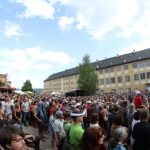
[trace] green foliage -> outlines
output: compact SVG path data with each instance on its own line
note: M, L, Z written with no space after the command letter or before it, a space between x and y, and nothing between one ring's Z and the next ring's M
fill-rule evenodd
M23 85L22 89L20 90L25 91L31 91L32 92L33 91L31 81L30 80L26 80Z
M83 58L82 64L79 64L79 73L78 86L80 90L84 90L86 95L91 95L95 93L98 87L98 75L96 73L96 69L93 67L92 66L90 63L90 59L89 55L86 54Z
M0 81L0 87L2 87L6 85L6 84Z

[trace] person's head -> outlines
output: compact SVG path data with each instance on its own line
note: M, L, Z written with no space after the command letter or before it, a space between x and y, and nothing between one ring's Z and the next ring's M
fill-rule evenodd
M123 142L127 137L128 136L127 131L125 127L120 127L116 129L115 128L114 134L114 138L116 142L117 140L118 144L119 142Z
M122 115L121 114L117 114L115 118L114 123L116 125L122 125L123 119Z
M92 113L90 119L90 123L94 124L98 122L98 117L99 119L98 113Z
M25 141L23 139L22 132L20 131L21 130L12 125L10 125L8 126L3 127L0 131L0 144L4 149L9 150L21 150L25 148L26 146Z
M146 121L147 123L149 116L149 112L146 108L142 108L141 110L140 108L140 120L142 121Z
M134 112L133 119L138 120L140 120L140 115L139 110L137 110Z
M7 116L7 120L12 120L12 114L8 114Z
M79 111L80 110L76 110L71 113L71 117L74 123L79 123L83 122L83 117L84 113Z
M96 127L90 127L86 129L82 137L81 144L81 150L99 150L100 145L104 145L104 137L102 128Z
M56 111L56 118L59 119L63 119L63 112L61 110L57 110L59 111Z
M71 120L70 112L64 112L64 119L67 120Z
M19 103L16 103L15 106L16 109L19 109L20 107Z
M119 112L119 110L120 106L117 104L115 104L113 110L115 112Z

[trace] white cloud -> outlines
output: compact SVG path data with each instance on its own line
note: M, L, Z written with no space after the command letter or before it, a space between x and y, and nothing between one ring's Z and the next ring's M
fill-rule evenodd
M122 30L122 32L117 35L119 37L124 36L122 37L127 38L136 33L137 34L145 38L146 37L150 37L150 18L149 20L150 12L150 1L146 0L145 1L142 12L138 18L137 18L135 22L131 22L133 23L129 25Z
M40 17L44 19L53 19L54 14L55 12L55 8L52 6L50 1L44 0L11 0L11 1L19 3L25 6L25 11L20 14L19 13L19 17L23 18L27 18Z
M61 16L59 19L58 26L59 26L63 29L64 29L70 25L72 25L74 21L74 18L73 17Z
M56 67L66 65L74 61L73 60L73 59L69 57L66 53L59 51L61 52L49 51L43 50L38 47L32 47L34 48L18 49L8 50L4 50L2 54L0 56L0 64L1 72L7 73L10 75L10 79L13 83L13 85L17 87L21 87L23 82L27 79L30 79L33 83L34 87L41 87L42 84L43 86L43 80L47 77L47 73L49 74L51 69L55 68Z
M119 55L124 54L129 53L134 51L132 50L139 51L145 49L150 48L150 41L149 43L150 39L149 37L149 39L141 41L140 43L135 43L125 48L124 47L121 51L120 50L118 54L121 54Z
M6 24L5 28L3 32L6 37L9 38L19 37L22 33L21 27L17 24L14 23L7 20L6 19Z
M76 16L77 27L78 29L86 31L96 39L103 39L109 32L113 31L117 28L121 28L122 29L131 24L135 16L139 14L138 0L125 0L127 1L121 0L114 0L112 1L108 0L102 1L104 0L96 0L93 2L90 0L84 0L80 1L72 0L63 0L65 1L59 0L59 2L66 6L71 7L75 10L74 15L75 18Z

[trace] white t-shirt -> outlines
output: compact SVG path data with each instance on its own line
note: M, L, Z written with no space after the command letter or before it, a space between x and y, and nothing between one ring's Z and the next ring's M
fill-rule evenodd
M24 113L25 112L29 112L30 108L30 106L29 102L23 102L21 106Z
M55 134L57 131L58 133L59 134L61 138L65 137L65 132L63 126L64 122L59 119L55 119L55 120L53 124Z

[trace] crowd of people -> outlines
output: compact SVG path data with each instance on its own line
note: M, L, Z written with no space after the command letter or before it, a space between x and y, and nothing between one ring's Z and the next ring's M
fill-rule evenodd
M147 91L141 91L136 90L135 92L129 94L125 93L120 94L114 93L102 93L98 95L90 96L79 96L73 97L57 96L52 96L47 94L31 96L27 95L21 95L13 93L8 93L6 92L0 93L0 149L5 150L40 150L40 141L44 142L47 140L44 134L47 133L51 136L50 141L52 148L56 148L59 150L150 150L150 134L149 113L150 93ZM32 126L39 129L38 130L39 137L35 137L28 133L24 133L24 126Z

